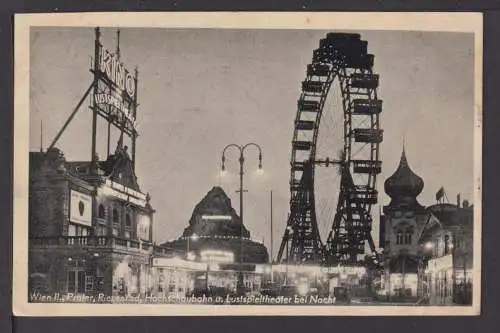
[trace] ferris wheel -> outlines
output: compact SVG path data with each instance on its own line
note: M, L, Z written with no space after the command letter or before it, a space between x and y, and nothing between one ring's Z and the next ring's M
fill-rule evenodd
M298 263L311 262L325 264L357 265L364 254L367 241L373 254L376 250L370 233L372 228L371 208L377 201L376 179L381 170L379 147L383 139L383 131L380 126L379 116L382 110L382 102L377 95L379 76L373 72L374 56L367 53L367 42L360 39L360 34L330 33L319 42L319 48L314 50L312 63L307 66L307 75L302 84L294 124L290 168L290 212L277 260ZM326 177L321 176L321 169L335 170ZM320 230L322 225L327 226L322 237ZM326 205L328 213L321 215Z

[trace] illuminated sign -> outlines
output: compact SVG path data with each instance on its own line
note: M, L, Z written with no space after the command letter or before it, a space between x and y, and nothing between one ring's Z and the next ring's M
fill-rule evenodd
M92 225L92 201L91 196L84 194L74 190L70 190L70 221L76 223L91 227Z
M362 275L366 273L366 269L364 267L356 266L337 266L335 267L324 267L323 266L322 271L326 273L342 274L349 275Z
M206 250L201 252L201 260L205 262L222 262L229 263L234 261L234 254L230 252L217 250Z
M126 92L129 97L133 99L135 95L135 81L134 77L117 58L116 55L109 51L103 47L101 47L100 54L99 69L102 73L106 75L108 79L112 82L122 91Z
M105 184L115 190L120 191L128 195L133 196L141 200L146 200L146 195L140 192L136 191L121 184L112 181L106 178L105 183Z
M138 238L144 240L149 240L150 220L149 216L141 214L139 216L138 214L137 232Z
M233 218L229 215L202 215L202 219L205 220L230 220Z
M207 270L207 263L202 263L183 260L179 258L175 257L173 258L153 258L153 267L174 268L179 268L189 270Z
M112 94L100 93L95 95L96 103L99 104L109 105L117 109L122 112L125 117L133 126L135 129L137 126L134 116L130 109L120 96L116 96L116 93Z
M137 130L136 115L137 102L136 104L137 94L136 90L137 82L137 77L126 69L119 57L102 46L98 43L98 57L97 62L94 66L94 74L96 75L97 83L93 93L94 102L100 112L106 115L117 126L122 127L127 134Z
M339 266L327 267L316 265L285 265L279 264L277 265L273 265L273 270L281 272L305 273L312 274L334 274L357 275L362 275L366 273L366 269L364 267L352 266Z
M103 196L108 196L120 199L131 203L138 206L145 207L146 205L146 199L144 194L138 192L123 186L123 185L113 182L107 179L105 183L98 188L98 195Z

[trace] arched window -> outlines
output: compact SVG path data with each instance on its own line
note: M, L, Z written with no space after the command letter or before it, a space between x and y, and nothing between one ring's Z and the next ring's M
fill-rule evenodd
M100 219L104 219L105 217L105 208L101 203L98 208L98 216Z
M113 213L112 220L113 218L113 223L118 223L118 210L115 208L113 208Z
M409 229L405 231L404 242L406 244L410 245L412 242L412 232L413 234L412 230Z
M402 244L403 242L403 236L401 230L398 230L396 234L396 243L398 244Z

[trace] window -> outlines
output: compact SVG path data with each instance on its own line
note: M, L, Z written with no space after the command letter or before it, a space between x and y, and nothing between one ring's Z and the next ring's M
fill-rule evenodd
M70 223L68 227L68 236L73 237L77 237L81 236L84 237L89 235L90 233L90 229L87 227L82 226Z
M150 225L149 221L149 217L145 215L140 214L136 216L138 220L137 223L137 229L136 227L137 233L137 238L145 240L149 240L149 225Z
M115 207L113 210L113 223L118 223L118 211Z
M105 217L105 208L101 203L98 208L98 216L100 219L104 219Z
M73 293L75 292L76 278L75 274L76 272L72 270L71 270L67 272L67 289L68 293Z
M410 230L406 230L404 238L404 243L410 245L412 242L412 231Z
M396 236L396 243L398 244L402 244L403 242L402 232L399 230L398 229Z
M130 227L131 225L131 220L130 215L128 212L126 215L126 226Z
M450 253L450 237L449 235L445 235L444 244L444 252L445 252L444 254L446 255Z
M73 270L73 269L67 271L67 287L68 293L85 293L86 291L86 281L87 283L86 275L85 271L81 270Z
M107 234L107 228L104 226L98 226L97 229L97 236L106 236Z
M435 244L434 249L434 256L436 256L436 257L441 255L441 239L440 237L436 237L434 244Z
M76 236L76 225L70 223L68 229L68 236L73 237L71 236Z

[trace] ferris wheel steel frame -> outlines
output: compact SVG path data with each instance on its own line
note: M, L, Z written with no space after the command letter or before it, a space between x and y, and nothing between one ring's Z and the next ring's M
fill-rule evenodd
M320 40L320 47L313 52L312 64L307 65L307 76L303 82L294 125L294 133L292 138L290 189L291 196L289 217L277 258L278 262L309 263L332 265L360 265L359 255L365 254L365 242L368 241L372 253L375 253L375 246L370 233L372 225L371 206L377 203L376 177L381 171L379 146L383 139L383 131L380 127L379 117L382 110L382 102L377 95L379 76L373 73L374 56L367 53L367 42L360 39L360 34L330 33L325 38ZM343 126L343 145L340 157L318 159L316 155L319 130L324 130L321 125L326 101L334 81L338 81L342 98ZM340 186L336 209L331 228L325 243L321 240L316 213L315 182L315 167L331 167L337 167L340 174ZM361 159L356 159L352 152L354 148L364 150L365 156ZM305 141L300 138L309 134L313 138ZM300 159L301 154L306 154L308 158ZM308 118L307 113L315 120L303 120ZM353 174L361 176L354 179Z

